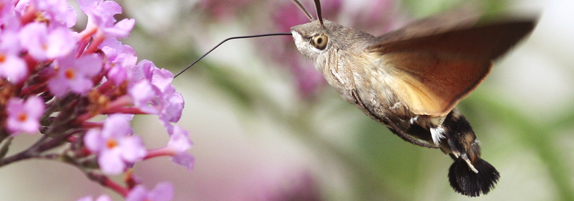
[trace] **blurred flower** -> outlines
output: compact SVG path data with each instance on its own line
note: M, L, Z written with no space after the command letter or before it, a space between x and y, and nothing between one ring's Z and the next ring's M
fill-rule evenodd
M191 148L193 144L189 137L189 132L176 125L171 129L167 129L172 131L170 134L170 138L166 147L148 151L146 158L150 158L160 156L171 156L174 163L181 165L185 167L189 170L192 170L194 166L195 158L191 155L186 152Z
M324 200L321 195L319 190L318 185L311 175L307 171L306 173L300 174L294 179L296 180L289 183L293 184L280 189L274 191L266 201L319 201Z
M45 23L32 22L23 27L19 34L21 43L23 48L27 49L29 54L37 60L43 60L59 58L69 54L75 46L76 40L70 31L63 27L56 27L49 29Z
M171 184L164 182L160 183L158 183L155 187L155 188L150 191L147 190L144 186L140 185L137 186L132 189L129 193L126 198L126 201L168 201L173 199L173 187Z
M28 16L32 16L35 19L29 19L25 16L23 16L26 22L33 21L47 21L51 22L55 24L62 25L67 28L72 27L76 22L76 14L73 8L68 5L66 0L52 0L48 1L44 0L19 0L14 9L14 10L19 12L23 14L28 14Z
M26 77L28 73L28 69L24 60L19 56L21 49L16 31L9 30L0 33L0 77L5 78L14 84L19 83Z
M122 13L122 9L120 5L113 1L95 0L79 0L80 8L84 12L88 15L88 24L86 28L87 29L97 28L98 32L98 35L105 35L109 37L123 38L128 36L129 33L135 24L135 20L131 19L124 19L116 23L114 15Z
M99 196L95 201L112 201L112 200L109 196L104 194L104 195ZM78 201L94 201L94 199L90 196L85 196L87 197L83 197L77 200Z
M239 9L248 5L256 0L215 0L217 1L211 0L200 0L198 4L201 10L209 12L211 16L212 16L219 20L224 20L228 18L234 17L239 11Z
M6 106L6 110L8 114L7 124L7 128L15 135L21 132L24 132L32 134L37 133L40 125L39 120L43 116L45 106L41 98L34 96L28 98L25 102L18 98L13 98L9 100Z
M195 157L192 155L186 152L182 152L172 157L172 161L177 164L182 166L186 167L188 171L190 171L194 169L195 163Z

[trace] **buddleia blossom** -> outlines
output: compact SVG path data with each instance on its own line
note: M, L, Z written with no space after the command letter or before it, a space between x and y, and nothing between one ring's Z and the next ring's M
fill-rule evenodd
M164 183L158 183L155 187L155 188L149 191L143 186L139 185L132 189L126 198L126 201L168 201L172 199L173 197L173 187L171 184L163 182Z
M0 33L0 77L8 80L14 83L18 83L22 81L28 74L28 69L25 61L19 54L22 50L19 41L18 37L18 33L14 30L5 30Z
M38 132L39 126L39 120L43 114L45 106L43 101L39 97L33 96L24 101L16 97L11 98L8 102L6 106L7 118L8 118L6 123L7 129L15 135L21 132L32 133Z
M84 139L86 146L90 151L98 154L98 163L104 173L111 174L118 174L124 171L127 166L143 159L146 153L146 150L140 137L133 135L133 131L128 123L132 120L132 115L113 114L108 117L101 128L91 129L87 132Z
M148 191L140 185L130 169L134 164L153 157L168 156L176 163L192 170L194 159L188 152L192 144L188 132L177 125L184 105L184 100L171 84L173 73L154 65L152 61L144 60L139 62L135 50L117 40L128 36L135 23L133 19L115 19L116 15L122 13L122 7L114 1L92 0L79 0L81 11L89 18L85 29L78 32L71 29L76 23L76 11L68 5L66 0L0 0L0 144L3 150L9 149L9 140L23 133L44 135L39 141L24 151L11 155L0 154L0 167L25 159L40 158L61 161L77 166L79 171L83 171L89 178L131 200L172 200L173 190L170 184L160 183L154 190ZM165 128L165 137L170 139L164 148L148 149L139 134L132 131L131 122L133 115L155 115ZM107 175L123 174L126 179L125 186L113 181ZM98 201L110 200L109 196L99 196ZM94 200L89 195L79 200ZM54 147L64 151L53 152Z
M112 201L112 199L108 196L106 195L102 195L100 196L94 200L91 196L89 196L83 197L77 200L78 201Z

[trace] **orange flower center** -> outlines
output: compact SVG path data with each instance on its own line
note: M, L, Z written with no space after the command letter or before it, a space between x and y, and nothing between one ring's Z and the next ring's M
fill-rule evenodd
M117 146L118 144L116 140L112 139L108 139L106 142L106 146L110 149L111 149Z
M27 114L23 112L19 114L17 118L19 120L17 121L23 122L27 120L28 118Z
M75 77L75 73L74 70L70 69L66 69L65 73L64 74L67 79L73 79Z
M6 55L5 54L1 54L0 52L0 63L2 63L6 61Z

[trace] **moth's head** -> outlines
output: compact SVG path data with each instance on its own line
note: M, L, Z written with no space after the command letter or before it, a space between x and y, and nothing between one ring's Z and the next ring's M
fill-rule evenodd
M334 42L331 37L334 29L341 26L333 22L325 20L323 25L320 24L319 19L309 23L295 26L291 28L291 32L295 42L297 49L304 55L314 60L316 59L318 55L327 51L332 46Z
M353 29L349 28L327 20L324 20L322 25L318 19L309 23L295 26L291 28L291 32L298 50L304 55L314 60L321 54L334 53L338 51L360 51L375 36Z

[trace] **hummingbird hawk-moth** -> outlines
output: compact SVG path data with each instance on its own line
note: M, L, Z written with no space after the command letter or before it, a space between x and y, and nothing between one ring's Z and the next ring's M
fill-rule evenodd
M298 50L304 55L314 61L316 69L322 73L327 82L339 92L343 99L354 105L368 116L385 125L395 134L404 140L423 147L438 148L451 157L455 162L449 167L448 177L450 184L456 192L473 197L488 193L498 181L500 174L493 166L481 158L479 143L469 123L455 106L481 83L491 70L494 59L498 58L532 31L536 20L530 19L500 21L476 25L474 18L465 17L462 11L456 12L463 15L455 16L451 13L439 15L411 23L402 28L378 37L322 19L319 0L315 0L318 20L314 20L298 0L292 0L307 16L311 22L292 27L291 32Z
M177 77L226 41L237 39L284 35L292 35L297 48L301 53L315 62L316 69L322 73L327 82L339 92L343 99L354 105L368 116L387 127L395 134L404 140L416 145L429 148L438 148L454 160L448 171L449 183L456 192L473 197L485 194L492 190L500 177L499 172L490 164L481 158L480 146L475 134L468 121L455 106L479 85L489 73L493 65L493 61L505 53L533 30L536 23L536 19L517 19L477 24L477 16L466 9L460 9L413 22L401 28L378 37L322 19L319 0L314 0L318 12L316 21L298 0L292 0L304 13L311 22L291 27L291 33L278 33L233 37L224 40L174 76Z

